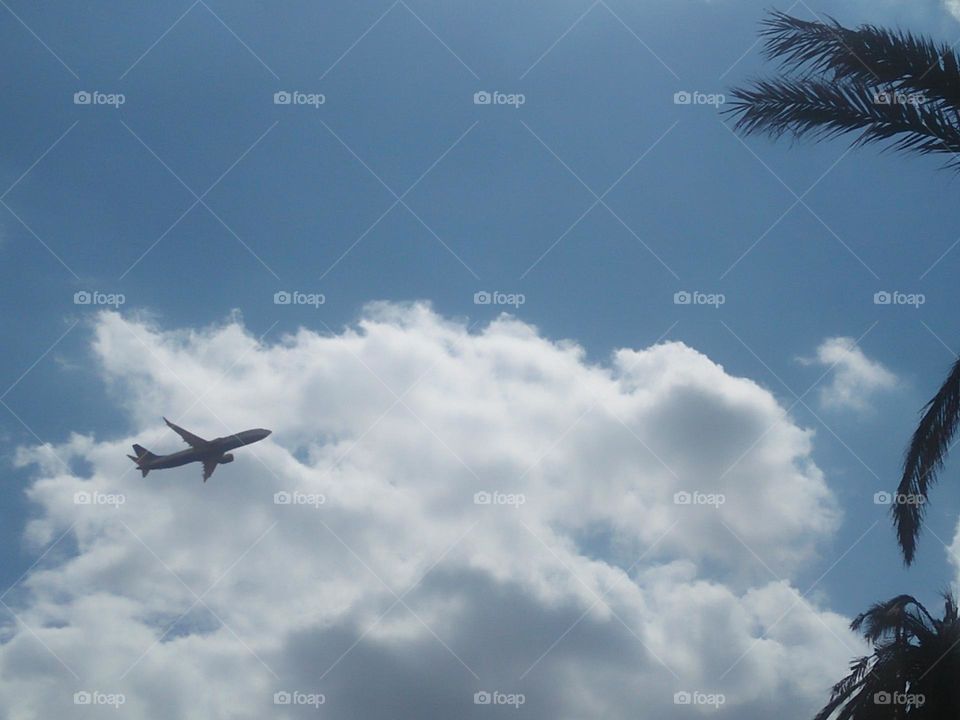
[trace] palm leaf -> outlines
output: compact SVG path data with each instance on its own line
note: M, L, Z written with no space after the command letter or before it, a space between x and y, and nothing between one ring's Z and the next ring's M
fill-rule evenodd
M931 101L941 101L952 106L960 106L960 63L951 46L909 33L866 25L854 30L845 28L831 18L824 22L804 21L781 12L774 12L763 23L762 36L766 37L765 50L768 57L779 60L782 66L790 70L807 70L820 73L830 72L835 80L856 80L867 85L886 84L897 89L922 93Z
M744 134L763 133L776 137L786 134L824 139L855 132L854 145L876 142L886 143L892 149L923 154L951 154L947 165L960 170L960 64L955 53L948 47L911 34L867 26L852 31L831 20L827 22L804 21L782 13L775 13L763 25L766 55L779 60L786 73L781 77L754 81L751 85L731 90L733 101L726 112L736 118L735 128Z
M737 88L731 93L734 99L727 111L738 117L734 128L746 134L765 133L775 137L790 134L798 138L809 135L819 138L830 138L849 133L859 133L854 144L861 145L869 142L889 141L894 149L917 152L921 154L938 153L960 154L960 128L943 109L920 104L876 102L877 91L858 83L833 83L817 78L757 80L752 88ZM960 157L956 157L949 163L960 166Z
M946 380L937 393L923 409L923 416L913 436L905 456L903 473L898 489L898 498L910 498L915 502L895 502L892 510L899 543L907 564L912 563L915 555L916 545L925 511L928 489L936 480L960 423L960 359L953 366Z

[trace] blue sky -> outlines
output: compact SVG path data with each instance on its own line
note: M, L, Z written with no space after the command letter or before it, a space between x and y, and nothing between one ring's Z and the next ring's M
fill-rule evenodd
M73 303L78 290L124 294L123 313L144 312L165 328L201 328L240 312L248 331L270 343L301 326L329 335L356 321L369 301L429 300L438 314L486 325L504 308L474 304L477 291L522 293L526 302L514 314L552 340L574 339L594 362L606 363L616 348L645 348L660 339L683 341L735 376L753 379L779 399L798 426L815 430L812 455L845 515L820 557L793 578L801 591L816 581L829 609L851 616L876 600L909 591L929 600L954 578L942 541L952 542L960 499L953 462L935 492L916 567L902 571L885 508L873 504L873 493L896 486L901 455L921 405L935 390L960 346L954 279L959 266L955 176L935 159L904 157L834 141L820 144L737 138L714 107L674 104L677 91L719 93L773 69L758 56L756 33L766 2L559 1L547 4L434 2L256 3L66 4L7 1L0 24L0 44L7 66L2 133L0 236L3 352L0 440L9 461L20 446L64 442L72 432L114 439L134 430L90 350L97 308ZM849 337L899 379L896 389L877 393L863 410L825 407L817 400L824 366L801 362L831 337ZM793 5L796 15L829 14L846 24L900 25L954 43L960 26L938 3L831 3ZM23 496L35 470L7 465L0 584L13 583L37 558L20 540L35 509ZM284 290L325 295L320 308L275 305L273 295ZM874 305L876 291L923 293L921 308ZM724 294L722 307L675 305L680 290ZM522 107L474 104L478 90L524 94ZM278 90L324 94L319 107L273 104ZM77 91L124 94L122 107L73 104Z

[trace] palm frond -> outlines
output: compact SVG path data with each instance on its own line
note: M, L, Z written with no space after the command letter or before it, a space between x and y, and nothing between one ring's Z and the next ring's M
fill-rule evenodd
M928 101L940 101L955 107L960 106L960 63L951 46L909 33L868 25L853 29L845 28L830 17L825 22L805 21L782 12L774 12L763 23L762 36L766 37L765 52L768 57L778 60L787 69L832 74L834 80L855 80L868 85L887 85L899 90L922 93Z
M776 11L762 24L766 55L780 62L785 74L778 78L757 80L747 86L731 90L733 101L725 111L736 119L735 128L744 134L763 133L776 137L786 134L822 139L855 133L854 145L880 142L895 150L926 154L950 154L947 165L960 170L960 60L950 47L910 33L869 26L849 30L832 19L823 22L802 20Z
M856 82L834 83L818 78L757 80L751 88L737 88L732 91L733 100L727 111L736 117L735 129L745 134L765 133L774 137L790 134L796 137L811 135L818 138L829 138L856 132L855 144L860 145L870 142L888 141L893 149L921 153L948 153L955 156L948 164L960 166L960 129L954 119L956 115L935 106L903 102L877 103L877 93L868 86Z
M931 635L935 633L936 621L922 604L912 596L904 594L889 600L875 604L855 618L851 623L851 630L862 633L865 639L873 645L881 644L881 641L906 642L913 640L921 642L928 641Z
M960 424L960 359L953 366L946 380L937 393L923 409L923 416L913 436L905 456L903 473L898 489L898 498L910 498L911 502L895 502L892 509L898 539L907 565L912 564L915 554L916 542L920 532L929 488L936 480Z

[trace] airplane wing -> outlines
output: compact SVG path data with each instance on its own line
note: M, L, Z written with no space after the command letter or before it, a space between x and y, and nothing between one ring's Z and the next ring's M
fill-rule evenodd
M187 431L171 422L164 417L165 423L173 430L188 444L195 449L200 449L204 448L208 445L208 441Z
M215 470L218 464L218 458L211 459L203 460L203 481L206 482Z

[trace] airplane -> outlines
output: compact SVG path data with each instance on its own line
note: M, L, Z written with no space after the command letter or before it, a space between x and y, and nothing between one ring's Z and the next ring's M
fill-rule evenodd
M261 428L245 430L236 434L217 438L208 441L187 431L164 418L165 423L181 437L192 448L166 455L157 455L137 444L132 446L136 455L126 455L135 462L143 477L147 476L150 470L164 469L177 467L193 462L201 462L203 466L203 482L207 481L218 465L233 462L235 456L227 451L260 441L270 435L273 431Z

